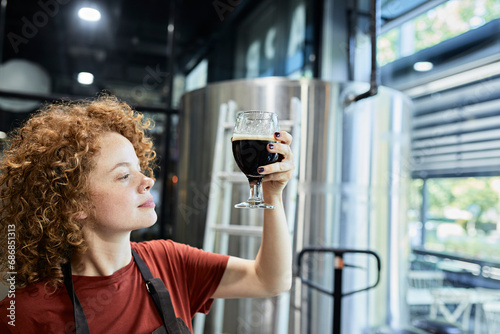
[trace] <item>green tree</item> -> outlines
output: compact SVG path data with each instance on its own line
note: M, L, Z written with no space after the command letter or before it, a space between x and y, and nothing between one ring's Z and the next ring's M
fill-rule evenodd
M500 17L500 0L450 0L440 5L417 17L412 21L415 26L415 52L431 47L451 38L455 37L481 25L489 22ZM377 47L379 67L400 58L399 41L406 36L400 36L400 27L396 27L382 35L378 38Z
M453 207L461 210L465 210L471 212L476 220L480 220L483 213L492 208L496 208L498 204L498 194L491 186L491 182L496 178L474 178L460 178L432 179L428 181L429 207L429 211L434 215L438 217L443 216L445 207Z

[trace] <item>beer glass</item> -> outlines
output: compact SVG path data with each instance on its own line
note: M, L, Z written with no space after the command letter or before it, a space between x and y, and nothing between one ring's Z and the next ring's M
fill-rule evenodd
M267 165L278 161L278 154L268 152L267 145L275 142L274 133L279 130L279 126L277 117L275 113L263 111L239 111L236 116L236 121L232 139L232 145L233 155L236 162L241 171L247 176L250 187L250 195L247 201L235 205L236 208L256 208L273 209L274 206L264 203L262 196L262 183L263 175L258 174L258 167Z

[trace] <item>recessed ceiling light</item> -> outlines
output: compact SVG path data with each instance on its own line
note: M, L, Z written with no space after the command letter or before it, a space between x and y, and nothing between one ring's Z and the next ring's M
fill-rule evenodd
M492 78L495 76L500 75L500 62L495 61L488 64L467 69L461 69L460 73L446 76L442 78L433 80L430 82L424 83L412 88L403 89L403 92L412 98L418 97L430 94L476 82L480 82L483 80Z
M413 66L414 70L420 72L430 71L433 67L433 63L432 62L424 61L419 61L421 62L416 62Z
M82 8L78 11L78 16L82 19L87 21L91 21L96 22L94 21L99 21L101 17L101 14L97 9L86 7Z
M92 84L94 80L94 76L92 73L86 72L80 72L78 75L77 79L79 83L84 85L88 85Z

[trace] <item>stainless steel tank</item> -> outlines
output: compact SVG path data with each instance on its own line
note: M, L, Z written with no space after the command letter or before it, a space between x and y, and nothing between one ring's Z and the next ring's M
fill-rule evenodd
M346 297L342 301L342 333L367 333L371 328L384 325L400 325L405 323L407 314L403 294L408 251L406 210L409 175L409 140L411 103L403 94L385 87L380 87L379 95L346 105L346 98L368 90L367 84L327 82L316 80L290 80L283 78L261 78L249 80L236 80L211 84L206 87L184 94L181 100L180 133L180 155L178 179L178 207L174 235L177 240L201 247L206 216L216 129L220 104L233 100L237 103L239 109L262 109L276 112L280 119L287 118L294 97L301 101L300 132L300 153L297 157L298 184L294 204L295 217L290 217L294 225L294 253L306 246L321 246L365 249L377 252L382 260L382 281L375 289ZM260 312L262 319L254 333L329 333L332 327L332 298L303 286L297 279L286 302L287 315L273 310ZM374 265L364 258L345 259L361 269L344 271L344 291L355 289L374 281ZM309 278L328 289L333 286L332 258L318 257L309 267ZM234 325L235 332L252 333L251 328ZM280 302L263 303L274 310ZM241 319L246 315L239 314L231 319Z

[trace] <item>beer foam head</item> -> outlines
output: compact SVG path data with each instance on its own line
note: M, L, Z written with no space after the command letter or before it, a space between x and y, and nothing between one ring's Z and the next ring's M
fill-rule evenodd
M255 140L272 141L276 141L276 139L271 135L262 135L242 134L233 134L233 138L232 136L233 141L240 140Z
M279 126L277 116L275 113L255 110L249 111L242 111L237 113L236 119L234 133L241 134L257 135L266 136L272 136L273 132L279 131Z

